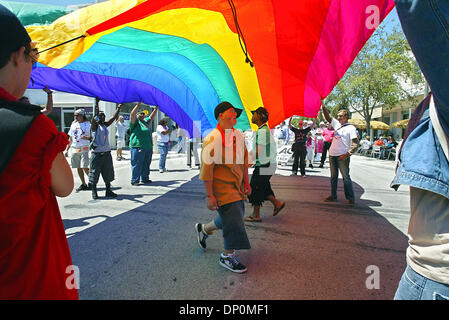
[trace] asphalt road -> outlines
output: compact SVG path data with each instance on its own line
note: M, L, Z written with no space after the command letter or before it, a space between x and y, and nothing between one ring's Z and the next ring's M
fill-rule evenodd
M210 299L214 300L263 299L297 300L302 299L392 299L405 266L406 234L409 216L409 189L402 186L397 192L388 187L394 175L394 162L355 156L351 157L351 174L356 195L356 204L353 208L344 204L343 183L339 181L339 203L326 203L322 200L330 194L329 171L327 162L324 169L307 169L307 177L291 177L289 168L279 168L271 181L276 196L288 204L276 218L271 215L273 209L270 203L262 207L262 223L247 223L247 231L253 249L238 252L239 259L249 268L246 274L235 274L218 266L218 257L223 248L221 232L217 232L207 240L207 251L200 250L195 239L194 226L196 222L208 222L217 215L206 208L202 183L198 178L199 170L188 170L184 159L172 153L167 161L169 172L159 173L157 169L158 156L153 157L150 185L130 186L129 151L124 161L114 162L116 177L112 187L119 196L115 199L104 199L104 186L101 179L98 186L100 199L92 201L90 191L74 192L68 197L58 199L73 261L80 271L80 299ZM75 188L81 183L75 171ZM246 203L246 215L250 214L251 206Z

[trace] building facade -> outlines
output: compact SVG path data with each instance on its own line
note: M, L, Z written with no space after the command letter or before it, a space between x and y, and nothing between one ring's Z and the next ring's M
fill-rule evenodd
M91 121L95 104L95 98L55 91L53 91L53 110L48 116L55 124L59 131L64 132L67 134L74 119L74 111L81 108L85 109L88 119ZM43 107L45 107L47 103L47 95L43 90L27 89L25 93L31 103ZM104 112L107 119L113 116L117 107L117 104L112 102L100 101L99 104L99 110ZM116 148L116 128L114 124L109 127L109 142L112 148ZM126 125L129 125L130 114L132 107L128 106L122 109L120 114L124 117ZM165 117L165 113L158 111L152 124L153 133L156 130L157 124L161 118ZM151 113L152 106L142 106L142 110L148 109L147 111ZM157 152L156 142L154 144L155 148L154 151ZM172 122L170 124L172 127Z

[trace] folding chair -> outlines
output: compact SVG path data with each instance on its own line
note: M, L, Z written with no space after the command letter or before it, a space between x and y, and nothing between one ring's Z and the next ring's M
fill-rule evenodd
M367 148L362 148L360 152L361 155L364 156L368 156L371 152L371 147Z
M386 157L386 160L389 160L392 155L394 160L396 157L396 152L395 148L390 148L388 151L388 153Z
M381 152L381 146L378 146L374 145L372 149L371 156L373 159L375 155L378 155L378 158L380 158Z

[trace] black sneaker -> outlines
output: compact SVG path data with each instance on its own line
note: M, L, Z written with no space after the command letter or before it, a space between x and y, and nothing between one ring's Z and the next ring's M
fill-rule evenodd
M85 184L81 184L76 190L76 192L88 190L90 190L88 186Z
M199 245L201 249L206 249L206 240L208 236L207 234L203 232L203 224L198 223L196 224L195 225L195 230L197 237L198 245Z
M247 267L238 261L235 255L236 254L226 256L222 253L219 260L219 265L233 272L239 273L243 273L247 271Z
M92 198L93 200L97 200L99 198L97 192L96 186L91 188L92 192Z
M105 197L112 197L114 198L118 196L116 193L115 193L110 189L106 189L105 193Z
M139 182L137 181L135 182L131 182L131 185L136 186L140 185L139 184Z
M319 168L324 168L323 164L321 164L320 163Z

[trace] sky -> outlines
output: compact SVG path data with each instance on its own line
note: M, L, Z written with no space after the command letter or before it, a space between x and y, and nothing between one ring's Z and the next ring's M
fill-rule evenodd
M384 20L382 23L382 24L386 26L387 30L387 31L391 31L395 26L399 28L400 31L401 29L399 18L397 14L396 8L394 8L390 13Z

